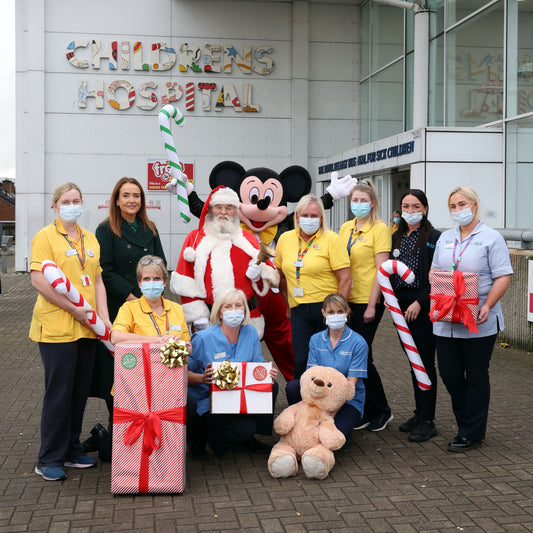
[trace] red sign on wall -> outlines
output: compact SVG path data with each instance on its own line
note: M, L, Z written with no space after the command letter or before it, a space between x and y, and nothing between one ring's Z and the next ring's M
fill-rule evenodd
M148 169L147 190L153 191L158 190L165 190L165 186L171 178L171 168L168 161L157 160L148 162ZM190 181L193 181L193 175L194 167L193 163L183 163L184 167L184 171Z

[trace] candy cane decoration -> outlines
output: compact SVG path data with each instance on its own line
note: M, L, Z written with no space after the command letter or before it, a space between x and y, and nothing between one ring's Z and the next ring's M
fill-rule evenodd
M416 378L418 385L421 390L429 390L432 385L419 354L412 336L393 290L389 279L391 274L398 274L406 283L410 284L414 282L415 277L412 271L402 262L395 260L386 260L380 267L377 275L379 284L392 316L395 326L398 331L402 345L405 350Z
M190 222L190 211L185 184L186 176L183 172L184 167L180 162L174 143L170 126L171 119L174 119L177 125L181 127L183 124L184 118L180 111L171 104L167 104L159 111L159 119L160 129L171 169L172 178L176 180L177 184L177 196L180 209L180 216L185 223Z
M58 293L67 297L75 306L83 308L87 311L87 315L89 320L89 324L98 337L113 355L115 350L114 346L110 341L110 332L103 322L90 305L83 297L78 290L70 281L61 270L56 263L50 260L43 260L41 269L45 278Z

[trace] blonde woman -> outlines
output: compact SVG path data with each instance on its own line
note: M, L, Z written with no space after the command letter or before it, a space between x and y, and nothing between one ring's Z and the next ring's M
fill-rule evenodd
M387 226L378 216L379 205L376 190L370 181L361 181L355 186L350 195L352 212L354 219L348 221L341 226L339 236L349 255L352 283L349 298L351 312L349 327L361 335L369 346L367 376L364 380L366 392L364 415L356 429L367 428L372 431L382 431L393 418L384 390L380 376L373 362L372 344L376 331L384 311L384 306L377 278L377 270L384 261L388 259L391 249L391 235Z

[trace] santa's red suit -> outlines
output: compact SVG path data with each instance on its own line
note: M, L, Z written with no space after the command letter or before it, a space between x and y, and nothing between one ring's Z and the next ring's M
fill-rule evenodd
M251 322L256 328L261 339L264 331L264 321L256 302L251 298L269 290L270 285L275 286L279 285L279 274L271 264L261 264L261 278L255 285L245 275L251 260L256 261L259 250L257 239L248 231L243 231L238 224L232 233L211 234L205 226L205 220L209 206L218 204L233 205L238 209L239 201L235 192L228 188L222 186L213 190L205 203L197 230L193 230L187 237L182 247L176 270L172 275L170 287L173 292L181 296L181 303L188 323L192 323L202 318L209 318L210 308L217 296L229 289L237 288L242 290L249 302L253 302L254 307L250 312Z

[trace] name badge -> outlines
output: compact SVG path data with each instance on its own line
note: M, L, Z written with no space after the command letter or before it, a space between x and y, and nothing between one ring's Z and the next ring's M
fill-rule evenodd
M220 359L224 359L226 356L226 352L219 352L214 354L214 359L216 360Z
M75 255L77 255L77 251L74 249L68 249L70 250L66 250L66 256L69 257Z
M296 297L302 297L304 296L304 292L302 287L294 287L293 290L293 296Z
M303 261L294 261L294 263L293 263L296 268L302 268L304 265Z
M449 244L445 244L444 247L446 249L453 249L454 247L454 243L447 243Z
M87 255L92 258L95 256L94 250L93 252L91 249L87 249Z
M82 285L85 286L90 286L92 285L90 277L87 275L82 275L81 277Z
M177 324L171 324L170 326L170 330L175 331L180 331L182 330L181 325Z

